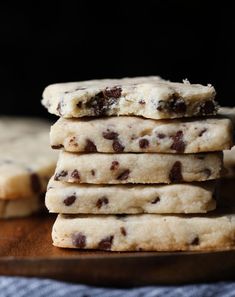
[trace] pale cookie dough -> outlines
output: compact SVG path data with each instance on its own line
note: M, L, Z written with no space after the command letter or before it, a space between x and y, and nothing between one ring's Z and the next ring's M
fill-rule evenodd
M29 198L16 199L6 200L0 200L0 218L6 219L13 218L25 217L40 211L43 209L43 203L44 197L39 195L39 196L35 195Z
M10 124L6 126L5 118L0 118L0 139L2 140L0 146L0 199L18 199L33 196L45 192L48 181L54 170L57 156L54 151L49 148L49 141L48 136L49 124L41 121L31 119L31 120L26 119L26 123L25 126L29 125L29 127L21 130L20 126L24 126L23 121L25 120L12 118L12 120L7 119Z
M152 185L115 185L111 186L97 185L75 185L56 181L52 178L49 183L45 201L49 212L69 214L119 214L126 213L130 214L143 213L203 213L215 209L216 205L215 196L215 182L208 182L193 184Z
M192 216L156 215L145 214L141 215L131 215L122 217L102 215L82 215L78 216L68 215L59 215L53 227L52 236L54 245L58 247L68 248L91 249L95 249L115 251L187 251L216 250L220 249L225 250L230 249L235 247L235 214L229 215Z
M90 116L133 115L142 116L146 118L159 119L212 115L217 113L217 105L214 100L215 94L215 90L211 85L206 86L195 84L190 84L187 80L182 83L173 83L153 76L151 77L139 77L119 79L111 79L97 80L69 83L54 84L49 86L44 90L42 103L47 108L50 113L66 118Z
M109 153L134 152L149 152L172 153L192 153L218 151L231 148L232 144L232 125L230 119L211 119L158 121L136 117L127 117L121 116L119 117L110 117L94 119L67 119L61 118L51 127L50 140L52 148L56 149L63 148L67 151L72 152L105 152Z
M55 173L55 180L64 181L74 183L109 184L132 183L175 183L210 180L219 178L223 166L222 161L222 153L192 154L160 154L149 153L137 154L133 153L119 154L101 154L97 153L89 154L78 154L61 151L58 161Z

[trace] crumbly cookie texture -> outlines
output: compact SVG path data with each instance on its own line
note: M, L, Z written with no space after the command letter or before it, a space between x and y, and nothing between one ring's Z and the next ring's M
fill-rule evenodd
M215 182L205 182L193 184L150 185L112 185L108 186L102 185L77 185L54 181L53 177L48 184L48 190L46 196L46 205L50 212L69 214L119 214L126 213L130 214L143 213L204 213L214 209L216 205L215 196Z
M49 124L47 123L35 120L23 119L10 119L0 118L0 138L2 141L0 145L0 199L18 199L33 196L45 192L48 181L54 170L57 156L54 151L49 148L49 141L48 136Z
M108 184L145 183L174 183L198 181L212 180L220 177L222 166L222 153L192 154L159 154L149 153L137 154L133 153L113 154L101 154L97 153L91 154L80 154L70 153L62 151L60 154L55 173L54 179L58 181L64 181L74 183Z
M182 83L176 83L164 80L153 75L152 77L140 77L117 79L109 79L97 80L69 83L54 84L49 86L44 90L42 103L47 108L50 113L66 118L90 116L133 115L142 116L146 118L159 119L214 115L217 111L217 105L214 100L215 94L215 90L211 85L205 86L198 84L190 84L187 80Z
M12 218L25 217L40 211L44 208L43 205L44 196L40 195L34 195L33 197L27 198L7 200L0 200L0 218L7 219Z
M75 216L71 215L59 215L53 227L52 236L54 245L60 247L66 248L95 249L115 251L198 251L203 250L230 249L235 247L235 214L230 215L190 216L158 215L143 214L141 215L118 216L86 215Z
M57 149L63 148L67 151L72 152L102 152L111 153L134 152L148 152L171 153L192 153L218 151L231 148L232 144L232 122L228 119L211 119L158 121L139 117L127 117L121 116L119 117L110 117L94 119L67 119L61 118L51 127L50 140L52 148Z

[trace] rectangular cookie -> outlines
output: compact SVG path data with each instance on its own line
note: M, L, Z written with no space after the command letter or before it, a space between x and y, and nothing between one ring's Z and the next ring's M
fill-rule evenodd
M59 215L53 227L52 236L54 246L66 248L95 249L114 251L192 251L215 250L221 249L226 250L231 249L235 247L235 214L225 214L205 216L196 215L192 216L157 215L143 214L141 215L118 216L98 215Z
M108 186L104 185L77 185L56 181L52 178L49 183L45 201L49 212L69 214L120 214L125 213L129 214L146 213L204 213L209 211L215 209L216 205L215 196L215 182L208 182L193 184L150 185L112 185Z
M2 140L0 146L0 199L25 199L25 197L32 197L46 191L47 183L55 168L57 156L54 151L49 148L48 130L50 126L48 122L34 119L14 118L4 118L0 118L0 140Z
M97 80L69 83L54 84L49 86L44 90L42 104L47 108L50 113L67 118L90 116L135 115L155 119L162 119L214 115L217 111L217 105L214 100L215 94L215 90L211 85L205 86L198 84L191 84L187 81L180 83L176 83L161 79L162 78L151 76L153 77L140 77L117 79L109 79Z
M140 154L134 153L112 154L101 154L97 153L89 154L78 154L61 151L56 167L54 180L76 183L107 184L146 183L175 183L210 180L219 178L223 164L222 163L222 153L192 154L164 154L144 153Z
M110 117L93 119L67 119L61 118L51 127L50 140L52 148L56 149L63 148L67 151L72 152L101 152L110 153L133 152L147 152L170 153L193 153L219 151L226 149L230 149L232 145L232 125L229 119L209 119L158 121L139 117L119 116L121 117Z
M27 198L6 200L0 200L0 218L5 219L14 218L25 217L40 211L44 208L44 196L40 195L35 195L29 198Z

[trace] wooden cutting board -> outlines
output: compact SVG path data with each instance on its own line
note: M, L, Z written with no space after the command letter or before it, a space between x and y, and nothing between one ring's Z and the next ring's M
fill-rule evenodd
M116 285L123 286L157 284L174 284L179 283L204 282L222 280L235 280L235 251L206 252L196 253L189 252L165 253L143 252L135 252L117 253L94 251L90 252L65 249L60 249L52 246L51 239L51 228L56 216L38 216L29 218L0 221L0 274L3 275L53 278L68 281L100 285Z

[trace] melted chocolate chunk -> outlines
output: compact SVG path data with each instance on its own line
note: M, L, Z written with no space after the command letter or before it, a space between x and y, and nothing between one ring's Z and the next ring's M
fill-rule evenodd
M82 102L81 101L77 103L77 107L80 108L82 107Z
M72 205L75 201L76 200L76 196L74 194L70 196L68 196L68 197L64 199L63 203L67 206L68 206Z
M149 145L149 141L148 140L143 138L144 139L140 139L139 142L139 147L142 149L146 149Z
M158 197L154 198L151 202L151 204L155 204L159 202L160 202L160 198Z
M117 178L117 180L122 180L120 181L127 180L128 179L130 172L130 170L128 169L126 170L125 170L120 174L119 175Z
M100 241L98 244L98 248L104 250L110 250L113 242L114 236L110 235L112 236L108 236Z
M62 170L62 171L55 174L54 179L54 180L59 181L60 179L60 177L64 177L67 176L68 172L64 170Z
M175 135L171 136L171 137L173 141L172 146L171 144L171 149L174 150L179 153L183 153L185 149L185 142L183 140L183 132L181 131L177 131L177 133Z
M38 174L35 173L31 173L30 177L31 187L34 193L39 193L41 190L41 184L40 179L38 175Z
M110 140L112 140L117 139L117 138L119 134L113 131L111 131L107 130L107 131L102 133L103 137L104 138Z
M191 245L199 245L200 243L199 237L197 236L191 241Z
M119 153L123 152L125 148L119 141L120 140L115 139L114 141L113 139L113 143L112 146L114 151L118 153Z
M71 176L72 178L79 181L80 179L80 175L77 169L76 169L72 171Z
M108 204L109 202L108 198L104 196L102 197L101 198L97 200L96 205L97 208L99 209L103 206Z
M142 105L146 104L147 103L143 100L140 100L138 103Z
M163 133L158 133L157 136L159 139L163 139L167 136Z
M205 101L200 107L200 109L199 114L202 115L206 115L213 114L216 110L216 103L215 105L214 101Z
M180 94L174 93L168 101L166 101L160 100L157 109L158 111L163 112L165 111L170 113L172 112L178 114L184 114L186 111L187 107L183 98L182 98L178 95Z
M205 128L201 130L198 135L200 137L208 130Z
M64 147L62 144L58 144L60 145L52 145L51 148L54 149L60 149Z
M179 97L179 94L176 94L176 93L172 95L172 97L169 102L168 109L171 112L183 114L186 112L186 108L187 108L184 100L182 99L184 98Z
M87 152L97 152L97 150L96 146L90 139L86 139L86 144L84 148L84 151Z
M105 115L106 110L105 107L105 101L103 97L103 93L101 92L97 94L88 101L86 102L85 106L88 108L92 108L96 116Z
M91 171L91 175L94 176L95 176L95 170L92 169Z
M169 178L172 183L178 183L183 181L182 172L181 173L182 165L180 161L176 161L173 165L169 174Z
M94 112L95 115L98 116L106 115L108 110L109 110L110 106L116 103L118 98L122 95L121 94L122 89L118 87L115 87L111 88L107 88L103 91L105 92L100 92L93 97L85 104L87 108L92 108Z
M112 161L112 166L111 164L110 170L116 170L118 168L119 164L119 162L117 161Z
M75 247L80 248L85 248L86 244L86 236L80 232L76 233L75 232L72 236L72 243Z
M112 88L106 88L103 92L105 98L116 98L116 99L120 97L122 92L122 89L119 87L116 86Z
M125 236L127 235L126 229L123 227L121 227L120 230L122 235Z

